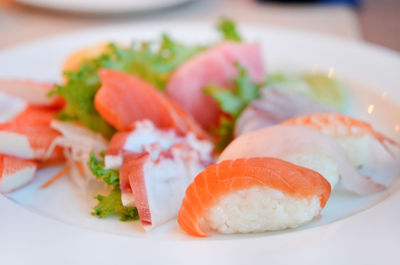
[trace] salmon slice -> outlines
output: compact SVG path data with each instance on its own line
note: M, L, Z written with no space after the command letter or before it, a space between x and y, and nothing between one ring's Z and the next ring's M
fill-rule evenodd
M32 181L35 175L37 167L36 163L31 161L25 160L10 156L0 154L0 193L8 193L20 188L25 185Z
M0 153L18 157L20 158L44 161L45 160L56 160L63 159L62 148L55 148L51 154L46 154L49 148L56 137L60 135L58 132L50 128L50 123L57 111L40 107L29 106L25 111L16 117L10 122L0 124Z
M241 190L248 189L254 187L268 187L279 191L286 195L289 195L298 199L310 199L315 196L319 196L321 209L325 206L331 192L330 184L318 173L312 170L305 168L274 158L250 158L224 161L218 164L212 165L208 167L196 177L194 181L188 188L178 216L178 223L181 228L190 235L202 237L208 236L208 234L200 225L202 219L207 210L216 205L223 196Z
M4 93L20 98L24 100L31 105L51 107L58 108L63 106L65 102L63 98L59 96L48 97L48 93L56 89L52 83L38 82L30 80L1 79L0 80L0 92Z
M170 97L192 115L196 121L206 128L217 124L221 111L218 105L210 96L203 93L203 89L207 86L212 85L227 87L233 87L233 79L237 76L238 72L235 66L236 62L243 66L247 71L251 80L256 83L260 83L265 81L265 75L261 50L259 45L229 42L224 42L213 47L193 57L174 70L169 79L166 87L167 93Z
M136 76L117 71L108 69L100 69L99 74L102 84L95 97L95 108L106 121L118 130L123 131L133 129L135 121L146 119L151 120L158 128L175 128L180 134L185 134L190 131L200 138L208 138L208 136L192 118L178 106L158 91L148 83Z

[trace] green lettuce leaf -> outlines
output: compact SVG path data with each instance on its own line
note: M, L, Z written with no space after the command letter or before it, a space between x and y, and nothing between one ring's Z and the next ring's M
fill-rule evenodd
M103 195L98 195L94 198L97 199L98 203L93 209L92 215L101 218L109 216L119 216L121 221L127 221L138 220L139 218L138 212L136 207L129 207L123 206L121 199L121 192L119 184L119 172L115 170L109 170L104 168L104 161L97 158L93 152L90 155L90 159L88 164L92 172L97 178L102 180L110 186L113 187L109 194L105 196ZM104 156L103 152L100 156Z
M89 167L91 170L91 172L95 175L97 179L99 179L103 180L106 184L110 186L119 187L119 172L116 170L105 169L104 160L100 160L96 157L94 153L93 152L90 154ZM102 153L101 156L104 157L104 153Z
M103 218L109 216L119 216L121 221L129 221L138 220L139 218L138 212L136 207L126 207L122 205L121 196L121 190L118 188L113 188L107 196L99 195L95 197L98 201L98 203L93 209L92 215L99 218Z
M217 26L217 28L220 32L222 35L224 40L228 40L236 42L241 42L242 40L242 38L238 32L236 25L234 21L228 18L222 18L219 22Z
M164 89L170 74L177 66L206 47L196 46L187 46L174 41L166 35L163 35L160 45L156 45L148 42L134 43L128 47L123 47L111 43L103 54L93 59L85 60L77 71L63 73L67 79L64 85L57 85L55 90L50 95L57 94L65 98L67 104L62 111L58 113L58 119L66 121L78 121L93 131L98 132L109 138L115 133L114 128L107 123L99 114L94 107L94 98L96 93L100 86L100 80L98 74L99 68L110 68L137 75L149 82L159 89Z
M220 118L219 126L212 131L217 136L216 149L221 151L228 145L233 138L234 125L235 121L246 107L255 99L259 98L260 85L252 83L245 69L237 63L236 66L239 72L239 73L234 80L234 85L233 89L230 89L213 86L206 87L203 92L214 98L221 108L229 117L223 114Z

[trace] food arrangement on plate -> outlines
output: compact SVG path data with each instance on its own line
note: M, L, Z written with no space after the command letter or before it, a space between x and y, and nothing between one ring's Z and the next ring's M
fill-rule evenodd
M77 51L69 56L63 65L64 81L55 85L30 81L0 80L0 193L10 193L34 180L38 169L52 165L63 165L62 170L41 187L49 190L59 179L68 176L80 194L100 190L92 215L102 218L114 215L125 221L139 220L147 232L175 219L183 231L194 236L207 236L210 232L229 233L244 233L274 231L297 227L319 218L334 188L340 181L346 189L361 196L377 193L390 186L400 171L400 145L376 130L369 124L346 114L349 103L346 87L330 76L316 73L297 74L266 73L261 47L256 43L247 43L242 38L231 20L224 19L217 25L222 37L219 43L197 46L181 44L164 34L159 43L142 42L129 45L103 43Z

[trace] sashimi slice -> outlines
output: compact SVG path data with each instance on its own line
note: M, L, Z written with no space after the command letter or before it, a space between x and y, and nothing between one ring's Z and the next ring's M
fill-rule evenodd
M276 125L245 134L235 139L223 152L219 158L219 162L226 160L230 160L242 158L261 157L276 157L293 163L302 166L310 168L318 172L333 183L339 174L345 187L350 190L359 194L368 194L383 190L384 186L374 181L369 177L360 175L347 159L344 151L340 145L332 138L312 129L304 127L292 125ZM337 166L338 170L334 170Z
M202 237L209 235L204 228L212 228L221 232L258 232L295 227L311 220L324 208L331 192L330 184L317 172L274 158L263 157L259 158L228 160L208 167L196 177L194 181L188 188L178 216L178 223L182 229L190 235ZM301 203L311 215L294 222L287 226L279 227L262 222L275 218L286 219L297 219L294 214L297 201ZM283 202L273 209L266 208L254 211L263 201L247 201L248 197L256 194L266 201L272 195L277 193L280 198L275 199L271 202ZM226 209L223 204L229 203L235 209ZM240 206L241 201L246 201L246 209ZM231 195L238 195L227 202L226 198ZM267 214L262 220L257 220L262 214ZM249 196L240 196L244 191ZM289 209L285 209L283 204L288 204ZM314 200L318 203L317 208L313 204ZM235 218L235 212L240 214ZM241 219L239 225L236 219ZM230 229L226 231L223 227Z
M259 129L277 124L285 120L307 114L318 112L333 112L333 109L317 102L308 97L288 91L276 89L273 87L266 87L260 90L261 98L254 101L242 112L235 125L235 138L243 134Z
M160 155L164 152L168 152L170 148L177 145L184 144L199 155L200 162L205 165L210 164L213 160L211 153L213 149L212 143L206 140L201 140L195 137L191 132L185 136L179 136L173 129L163 130L156 128L152 122L148 120L135 122L135 129L130 132L120 132L114 135L107 150L105 158L105 167L108 169L119 169L123 164L123 156L126 154L137 154L148 153L153 160L157 160ZM120 186L122 194L122 201L125 206L133 205L134 201L127 174L120 174Z
M163 128L173 128L178 132L184 135L189 132L193 132L198 138L208 138L208 136L190 116L174 103L148 83L136 76L114 70L106 69L100 69L99 74L101 81L101 86L95 97L95 108L106 121L118 130L124 131L133 129L135 121L149 119L158 127Z
M202 52L180 65L170 76L166 89L169 96L193 116L200 124L206 128L217 124L221 110L215 101L209 96L204 94L203 89L209 85L214 85L226 87L232 87L234 78L238 73L235 63L238 63L246 69L252 81L256 83L260 83L264 81L265 75L261 50L259 45L242 43L224 42Z
M31 105L53 107L60 107L64 105L64 101L61 97L57 96L48 97L48 93L55 89L54 85L50 83L32 81L30 80L1 79L0 80L0 92L4 93L20 98L24 100Z
M142 121L135 122L133 131L127 132L119 132L114 135L108 147L105 158L105 165L107 169L119 169L122 163L122 157L124 152L141 153L147 151L151 154L153 158L158 156L159 150L167 150L172 146L179 143L186 143L199 153L202 160L210 162L211 160L212 145L209 141L196 138L194 134L190 132L185 136L178 135L174 129L162 129L156 128L154 124L149 120L144 120Z
M37 167L36 163L31 161L25 160L10 156L0 154L0 193L8 193L20 188L32 181L35 175Z
M124 158L124 162L121 168L120 173L121 178L129 178L129 183L132 190L134 201L144 228L149 231L162 224L176 217L183 199L186 189L193 180L197 174L205 168L200 159L199 154L188 146L183 144L179 144L171 147L168 151L161 152L157 159L153 159L150 154L146 152L141 154L126 154Z

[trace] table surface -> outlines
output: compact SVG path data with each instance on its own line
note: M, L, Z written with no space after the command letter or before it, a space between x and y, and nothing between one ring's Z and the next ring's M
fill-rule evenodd
M345 38L356 39L364 38L368 41L374 42L400 51L400 16L396 15L400 12L400 0L366 0L361 8L355 9L341 5L287 5L268 3L261 3L249 0L197 0L179 7L153 12L124 14L111 16L95 15L70 14L35 8L22 5L12 0L0 0L0 48L14 45L25 41L90 27L131 22L148 21L182 20L189 21L216 20L221 16L229 16L240 22L254 23L316 32ZM383 1L386 5L382 6Z

